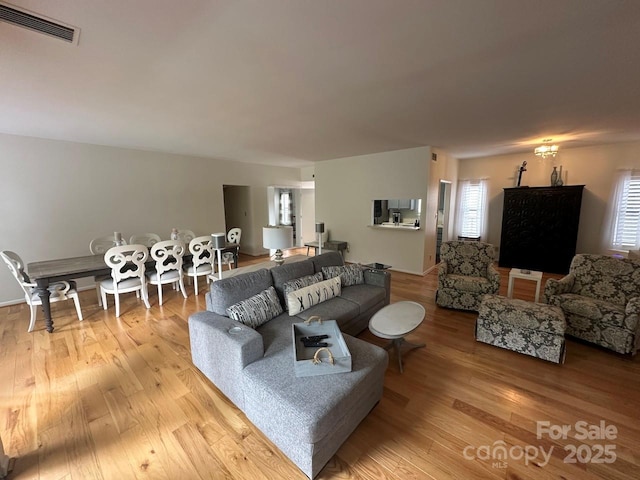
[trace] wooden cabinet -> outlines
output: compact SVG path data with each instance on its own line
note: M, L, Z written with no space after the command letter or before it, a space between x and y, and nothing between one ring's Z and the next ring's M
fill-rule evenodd
M549 187L524 187L504 189L504 201L499 266L504 267L514 267L547 272L564 274L568 273L571 260L575 254L583 189L584 185Z

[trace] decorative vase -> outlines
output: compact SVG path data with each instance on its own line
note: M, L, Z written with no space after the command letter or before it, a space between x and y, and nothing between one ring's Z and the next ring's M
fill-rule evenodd
M561 186L563 185L562 174L562 165L560 165L559 171L558 178L556 182L555 186Z
M555 186L557 185L558 177L557 167L555 166L554 166L552 171L550 181L551 179L551 186Z

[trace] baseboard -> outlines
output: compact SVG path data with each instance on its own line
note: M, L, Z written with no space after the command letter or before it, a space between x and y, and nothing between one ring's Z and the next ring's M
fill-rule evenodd
M438 268L439 267L439 263L433 265L423 272L423 275L427 275L428 274L432 271Z
M421 272L417 272L409 270L394 268L393 267L388 269L391 271L394 271L418 276L422 276L425 275Z

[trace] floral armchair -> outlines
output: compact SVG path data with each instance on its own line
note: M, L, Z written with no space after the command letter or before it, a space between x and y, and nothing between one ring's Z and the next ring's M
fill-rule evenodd
M640 260L619 259L604 255L586 254L578 254L573 258L568 275L560 280L549 279L545 286L543 302L562 308L566 318L566 333L573 336L624 354L636 352L640 346L640 324L638 316L640 312Z
M497 294L500 287L500 275L493 266L494 258L494 245L482 242L450 241L442 243L440 253L441 262L439 267L438 280L438 289L436 293L436 304L442 307L474 311L478 311L482 298L486 294Z

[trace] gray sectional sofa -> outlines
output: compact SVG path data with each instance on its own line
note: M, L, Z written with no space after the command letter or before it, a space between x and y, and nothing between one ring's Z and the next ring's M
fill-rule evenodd
M214 282L206 296L207 311L195 313L188 319L193 364L212 382L288 457L310 478L314 478L381 398L388 355L382 348L352 337L366 328L370 317L390 301L390 273L365 268L363 284L344 287L340 296L313 306L292 317L286 311L253 330L227 316L227 308L274 286L284 308L283 286L285 282L321 271L322 266L343 265L341 254L330 252L303 261L243 274ZM352 372L296 378L293 364L292 323L303 321L316 314L325 319L336 319L352 356Z

